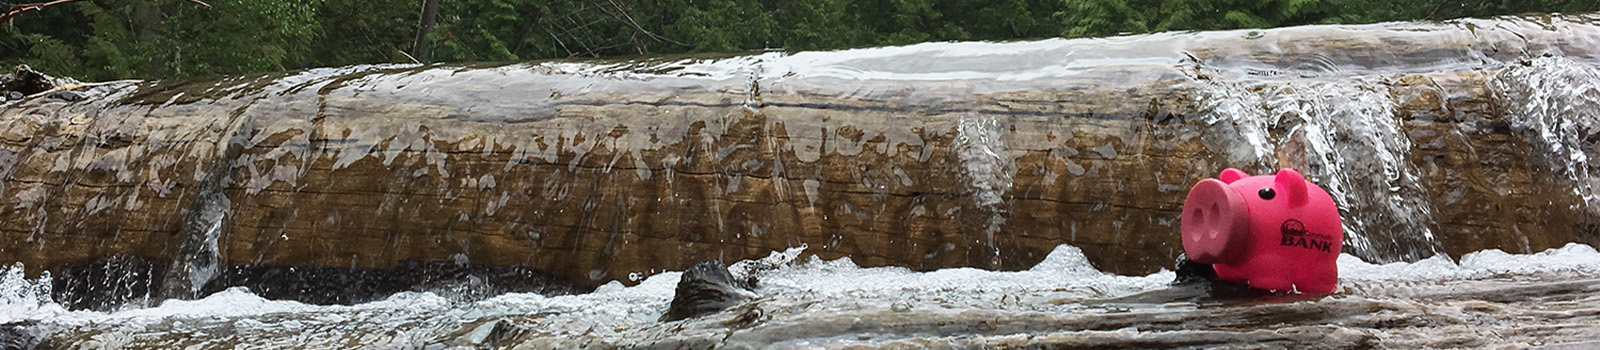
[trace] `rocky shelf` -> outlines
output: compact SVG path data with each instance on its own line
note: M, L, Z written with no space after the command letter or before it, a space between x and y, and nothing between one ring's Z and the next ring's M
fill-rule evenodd
M234 285L290 289L308 286L303 271L355 273L324 289L351 289L311 301L350 302L427 282L399 276L422 270L501 281L534 278L515 290L574 291L712 260L738 261L801 245L824 259L847 257L864 266L1028 268L1061 243L1081 247L1100 270L1131 275L1169 267L1178 252L1178 210L1189 186L1230 166L1257 173L1293 166L1336 194L1348 229L1346 251L1371 261L1396 261L1490 249L1527 253L1575 242L1600 244L1593 140L1600 121L1600 27L1591 15L1408 24L1312 27L1010 43L939 43L830 52L770 53L733 57L453 66L363 66L205 80L115 84L84 90L85 101L31 98L0 106L0 263L24 263L30 275L53 271L58 297L81 307L103 307L146 297L189 297Z

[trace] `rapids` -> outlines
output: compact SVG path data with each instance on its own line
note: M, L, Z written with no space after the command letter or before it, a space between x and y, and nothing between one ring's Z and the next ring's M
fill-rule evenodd
M478 300L455 299L447 292L403 292L378 301L347 306L322 306L264 299L238 287L192 301L170 300L153 307L106 312L70 311L48 300L49 280L27 280L15 266L0 278L0 322L58 349L182 348L484 348L731 348L963 348L1033 346L1170 348L1220 346L1311 348L1520 347L1564 343L1600 345L1600 252L1587 245L1574 244L1526 256L1490 251L1467 254L1458 263L1441 255L1411 263L1370 264L1348 254L1339 259L1343 290L1331 296L1218 297L1192 286L1170 286L1174 274L1166 270L1141 277L1103 273L1091 267L1080 249L1062 244L1034 268L1011 272L962 268L920 272L893 267L861 268L847 258L825 261L796 248L731 265L737 275L758 277L760 299L701 319L657 323L671 298L680 272L667 272L645 277L635 287L613 282L587 294L554 296L514 292Z

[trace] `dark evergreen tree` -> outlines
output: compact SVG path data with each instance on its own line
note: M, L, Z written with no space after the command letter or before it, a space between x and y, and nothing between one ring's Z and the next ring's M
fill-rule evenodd
M407 56L425 42L429 54L417 59L433 62L502 61L762 50L813 50L955 40L1005 40L1113 35L1162 31L1258 28L1321 23L1363 23L1404 20L1432 20L1528 13L1600 11L1599 0L878 0L440 0L432 30L421 30L425 0L209 0L210 9L184 0L101 0L70 3L20 15L0 25L0 67L23 63L49 73L91 80L171 78L254 73L357 64L411 62ZM0 0L0 10L22 2Z

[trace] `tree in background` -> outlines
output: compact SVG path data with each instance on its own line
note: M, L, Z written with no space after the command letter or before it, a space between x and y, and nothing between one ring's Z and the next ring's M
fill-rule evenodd
M1468 17L1478 17L1535 12L1573 12L1600 11L1600 1L1586 0L1165 0L1062 0L1065 7L1052 16L1063 24L1061 35L1067 37L1098 36L1180 30L1208 30L1275 27L1314 24L1367 23L1412 20L1438 20Z
M419 24L420 28L413 47L413 51L411 55L414 61L418 57L426 61L430 56L430 44L428 37L435 25L438 14L439 0L425 0Z
M1161 31L1254 28L1326 23L1364 23L1401 20L1430 20L1536 12L1600 11L1600 0L667 0L211 0L211 8L195 6L186 0L78 0L72 3L22 14L0 25L0 66L24 63L46 72L89 80L181 78L193 76L228 75L359 64L420 62L453 62L620 57L683 53L829 49L956 40L1004 40L1115 35ZM21 2L0 0L0 10Z
M1155 4L1144 4L1121 0L1064 0L1066 8L1054 14L1055 19L1067 24L1061 35L1067 37L1074 37L1112 35L1124 33L1141 33L1150 31L1151 25L1148 21L1152 16L1149 5ZM1147 0L1141 2L1158 3L1160 2Z
M318 24L306 57L308 63L303 67L322 67L369 63L386 63L411 62L406 56L414 47L420 13L420 3L412 0L337 0L321 2L312 20Z
M26 64L50 73L92 80L175 77L273 71L304 67L305 54L318 27L313 15L320 1L216 1L210 9L195 6L183 0L80 2L17 19L0 29L0 60Z

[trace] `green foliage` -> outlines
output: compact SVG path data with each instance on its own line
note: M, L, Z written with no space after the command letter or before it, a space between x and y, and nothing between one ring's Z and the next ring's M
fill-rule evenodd
M858 30L854 29L855 18L848 12L850 1L844 0L794 0L779 3L778 8L773 11L774 19L781 26L790 30L776 30L777 39L784 43L783 48L794 50L804 50L859 45L863 43Z
M1115 0L1064 0L1065 9L1054 14L1055 18L1063 22L1065 26L1061 36L1073 37L1112 35L1129 32L1137 33L1150 31L1148 19L1152 17L1148 12L1152 5L1149 0L1141 1L1146 3L1137 3L1133 1Z
M1258 28L1323 23L1362 23L1403 20L1429 20L1538 12L1600 11L1600 1L1586 0L656 0L442 0L435 27L426 35L432 54L417 59L430 62L495 61L778 49L811 50L955 40L1012 40L1060 36L1075 37L1163 31ZM325 66L411 62L424 0L209 0L210 9L181 0L103 0L68 4L26 14L0 26L0 65L25 63L49 73L93 80L245 74ZM19 2L0 0L1 7Z
M82 72L82 64L78 57L78 50L60 40L40 34L25 35L25 42L31 44L28 54L28 58L23 61L38 70L68 72L69 74Z
M92 80L177 77L274 71L305 66L304 54L311 51L311 40L319 28L315 15L321 0L285 1L225 0L209 1L214 8L208 9L179 0L135 1L129 0L109 1L83 2L39 11L55 15L14 19L13 33L26 33L16 45L29 49L11 54L0 54L0 60L19 61L50 73Z
M535 9L533 1L515 0L488 0L484 1L442 1L441 6L442 17L438 26L428 37L438 46L433 56L444 61L510 61L524 58L516 52L524 41L524 36L532 31L523 31L521 23L525 9ZM420 12L420 2L413 1L411 18L416 18ZM413 22L407 33L415 33L416 29Z
M326 2L317 10L315 19L320 29L315 34L308 54L309 66L320 67L359 64L410 62L401 52L409 52L416 30L417 20L421 7L419 2L408 0L336 0Z
M1054 13L1054 17L1065 25L1060 35L1070 37L1095 36L1177 30L1207 30L1274 27L1325 23L1366 23L1409 20L1436 20L1466 17L1478 17L1531 12L1569 12L1600 11L1600 1L1584 0L1279 0L1061 0L1065 8Z
M262 72L283 70L303 61L313 35L319 30L315 21L315 1L282 1L227 0L211 2L213 9L199 8L180 3L173 6L176 19L163 22L163 32L175 39L169 41L173 48L165 55L178 75L206 75Z
M773 43L773 33L778 24L774 19L771 12L764 9L760 3L754 0L699 0L684 2L678 17L674 22L666 26L663 35L694 45L692 50L702 52L725 52L752 49L766 48Z
M88 17L93 34L84 45L83 57L88 67L92 67L89 71L78 75L93 80L111 80L139 76L140 55L126 53L122 45L136 45L137 37L123 24L123 18L92 4L79 8Z

